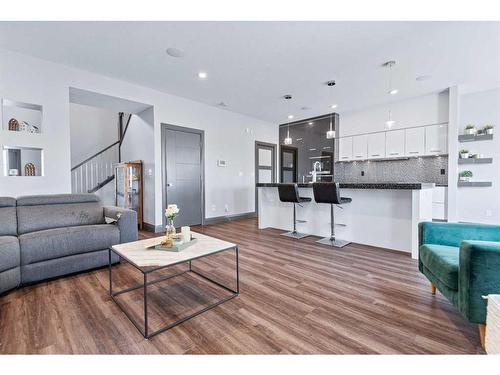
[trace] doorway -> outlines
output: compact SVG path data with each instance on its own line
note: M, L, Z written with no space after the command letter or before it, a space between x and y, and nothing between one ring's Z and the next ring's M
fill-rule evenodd
M174 222L176 227L204 224L204 131L172 125L162 124L162 175L163 197L163 209L162 214L164 227L166 223L166 219L163 213L169 204L176 204L180 211Z
M255 183L276 183L276 144L273 144L264 142L256 141L255 144ZM255 212L258 212L258 203L257 186L255 189Z

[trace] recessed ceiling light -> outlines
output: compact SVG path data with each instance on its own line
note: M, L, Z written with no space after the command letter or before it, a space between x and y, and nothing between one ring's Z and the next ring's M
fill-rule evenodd
M288 115L288 119L292 119L295 117L292 115Z
M179 49L174 47L171 47L166 49L166 52L169 56L179 58L184 56L185 55L184 51L183 51Z
M308 125L313 125L313 122L308 122Z
M201 79L206 79L207 77L207 73L203 71L199 71L201 72L198 72L198 78Z
M417 76L416 79L418 81L423 81L431 79L433 77L430 75L420 75L422 76Z
M398 89L391 89L389 92L389 94L394 95L398 93Z
M330 106L332 110L333 109L334 109L338 107L338 105L337 104L333 104Z

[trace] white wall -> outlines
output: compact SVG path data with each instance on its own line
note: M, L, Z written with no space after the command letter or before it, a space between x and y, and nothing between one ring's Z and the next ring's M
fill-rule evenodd
M474 188L468 187L458 188L457 195L458 221L500 224L500 88L497 89L461 95L459 111L459 133L463 134L466 123L472 123L479 127L489 124L496 126L493 140L476 142L459 143L458 149L466 148L472 153L480 153L493 158L493 164L475 165L460 165L458 170L470 170L474 173L473 181L493 181L493 187Z
M37 138L23 136L18 139L19 134L9 134L5 131L1 132L0 144L44 148L45 177L9 179L0 175L0 196L17 196L27 194L66 193L71 191L70 169L71 165L69 113L69 86L130 100L154 106L154 157L155 225L162 224L162 194L161 177L161 122L205 130L205 151L206 171L205 182L206 216L212 217L252 212L255 206L254 187L254 140L278 143L277 125L133 84L8 51L0 50L0 96L20 101L42 105L44 113L44 133ZM216 167L217 157L228 160L229 167L225 169ZM230 211L224 212L224 206L227 202Z
M70 113L70 130L71 152L71 165L74 166L118 140L118 112L105 109L79 104L69 103Z
M393 103L369 108L363 110L344 113L340 112L340 119L339 136L343 137L387 130L385 124L388 119L388 111L392 110L392 119L396 121L392 129L396 129L443 123L448 122L448 106L449 102L448 91L444 91L441 93L436 93L402 101L398 101Z
M122 153L122 161L128 161L143 160L143 221L150 224L154 225L155 221L155 181L154 172L155 168L154 137L154 109L150 108L136 115L132 115L121 149Z

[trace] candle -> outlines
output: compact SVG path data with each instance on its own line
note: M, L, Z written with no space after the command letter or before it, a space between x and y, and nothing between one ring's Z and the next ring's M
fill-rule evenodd
M187 242L189 242L191 238L190 231L190 227L188 226L182 226L181 229L182 239L184 243Z

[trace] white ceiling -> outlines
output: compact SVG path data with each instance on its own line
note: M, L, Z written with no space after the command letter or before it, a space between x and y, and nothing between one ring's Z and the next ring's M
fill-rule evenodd
M500 22L63 22L0 22L0 47L117 78L213 105L222 101L227 104L226 109L277 123L285 122L289 113L295 114L295 119L310 117L327 113L332 102L337 103L339 113L442 90L454 84L464 85L464 90L475 91L500 86ZM388 73L380 65L391 58L399 62L394 69L394 86L400 90L398 96L387 95ZM183 58L173 58L164 53L167 47L176 47L186 52ZM289 111L282 97L285 93L293 95ZM196 77L199 70L208 72L208 78L202 82ZM332 90L323 83L334 78L338 83ZM414 80L418 75L432 75L431 79L421 82Z

